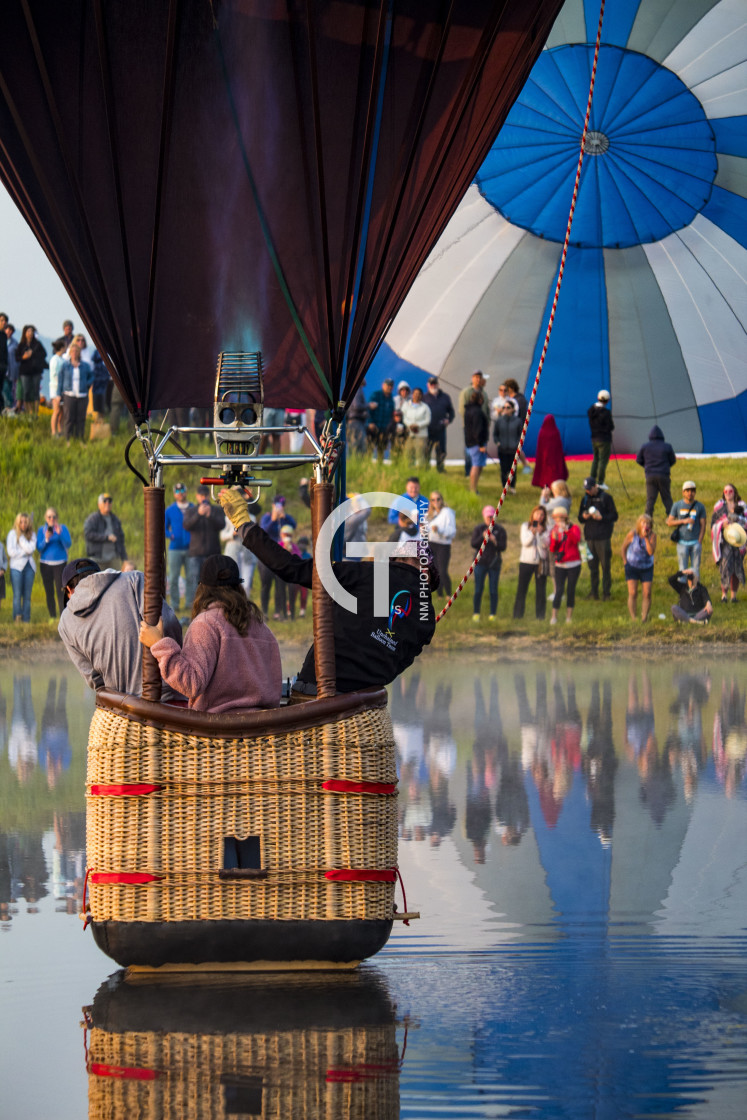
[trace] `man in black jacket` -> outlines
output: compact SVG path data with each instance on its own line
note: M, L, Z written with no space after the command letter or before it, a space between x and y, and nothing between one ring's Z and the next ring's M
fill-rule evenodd
M439 387L438 377L433 375L428 380L425 400L431 412L431 420L429 426L425 462L429 465L432 450L435 450L436 462L436 467L439 472L444 472L446 455L446 430L449 424L454 420L455 414L451 398L448 394Z
M599 391L596 402L589 408L587 413L589 421L593 454L593 459L590 471L590 476L595 479L600 486L604 483L607 465L610 457L612 434L614 427L614 422L608 404L610 397L609 392L604 389Z
M671 607L673 617L678 621L704 625L708 623L713 612L713 608L707 588L699 582L698 574L694 569L690 568L679 571L668 578L669 585L680 595L679 602Z
M388 619L374 615L374 564L351 561L333 562L332 569L340 585L358 601L356 615L334 601L333 620L337 690L342 693L388 684L409 666L431 640L435 629L435 616L430 593L438 587L438 576L434 565L428 565L428 584L421 580L417 542L399 547L412 553L412 559L398 557L389 561L390 613ZM313 561L295 556L278 545L257 525L250 522L246 503L237 490L222 490L219 496L222 505L244 545L281 579L308 588L312 586ZM310 695L317 694L313 643L296 678L293 690Z
M669 515L673 502L670 482L671 468L676 462L676 456L671 445L664 440L663 431L655 424L649 433L649 439L640 449L635 461L644 468L646 487L646 498L645 513L652 517L657 495L660 495L665 508L665 514Z
M591 599L599 599L599 570L601 564L602 572L602 597L605 602L611 598L611 538L618 515L614 501L610 493L600 489L595 478L587 477L584 481L584 495L579 506L578 519L583 525L586 544L592 555L589 561L589 570L591 582Z
M87 556L107 568L115 567L127 559L124 532L120 520L112 511L113 498L107 493L103 493L98 496L98 509L87 517L84 524L84 534Z
M193 598L205 559L209 556L221 553L220 531L225 527L225 516L221 508L210 503L209 498L210 491L207 486L201 485L196 488L197 505L191 506L184 512L182 520L184 528L191 534L187 554L188 601L190 592Z

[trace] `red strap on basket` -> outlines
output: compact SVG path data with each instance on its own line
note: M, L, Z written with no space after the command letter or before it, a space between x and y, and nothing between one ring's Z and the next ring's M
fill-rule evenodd
M94 884L129 884L140 885L160 881L164 877L147 873L137 873L115 872L111 873L95 872L90 873L90 882Z
M122 784L95 784L91 786L91 795L96 796L136 796L145 795L159 791L163 788L162 785L141 783L124 783Z
M161 1071L146 1068L124 1067L92 1062L89 1066L89 1072L93 1075L127 1080L144 1081L155 1081L163 1076Z
M325 791L341 793L360 793L390 795L396 793L396 783L384 783L346 780L342 779L332 779L324 782L322 786Z
M345 869L336 869L325 872L325 879L333 881L345 881L354 882L359 881L396 882L396 869L390 869L381 870L373 869L359 870Z

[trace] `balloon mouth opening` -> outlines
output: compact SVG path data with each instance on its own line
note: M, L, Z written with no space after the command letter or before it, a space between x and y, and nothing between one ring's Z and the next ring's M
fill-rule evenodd
M607 135L600 131L591 130L587 132L584 148L584 154L594 156L603 155L609 148L609 139Z

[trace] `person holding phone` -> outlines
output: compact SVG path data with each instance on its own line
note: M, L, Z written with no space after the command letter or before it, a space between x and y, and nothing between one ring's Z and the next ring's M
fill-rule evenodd
M634 528L627 533L622 546L621 553L625 568L625 574L628 590L628 609L631 618L635 620L637 616L637 599L639 582L642 587L641 621L646 622L650 611L652 600L652 586L654 566L654 557L657 541L653 528L652 518L645 513L638 517Z
M546 613L546 590L549 571L549 530L547 524L547 513L544 507L536 506L531 512L529 520L520 526L520 539L521 547L517 588L513 611L513 619L520 619L524 617L527 592L533 578L535 579L535 615L538 620L544 620Z
M581 558L579 548L581 537L579 526L575 524L569 524L568 513L563 507L556 507L552 514L554 524L550 534L549 550L555 557L555 581L556 589L552 604L550 625L557 625L558 613L567 584L566 613L566 623L571 623L575 600L575 591L581 568Z
M189 594L194 595L206 558L221 553L220 531L225 527L225 516L220 506L212 504L209 499L210 491L207 485L202 484L197 487L195 492L196 504L187 508L183 513L182 520L183 529L189 533L186 570Z
M50 617L50 624L56 624L65 607L65 601L62 580L62 572L68 558L68 551L71 545L71 535L67 526L59 522L57 511L52 506L46 510L44 524L38 529L36 545L40 558L40 570L45 591L47 607ZM55 604L55 592L57 597L57 604Z

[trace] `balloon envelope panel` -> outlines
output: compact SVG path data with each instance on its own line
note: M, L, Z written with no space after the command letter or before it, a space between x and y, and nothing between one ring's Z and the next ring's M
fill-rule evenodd
M569 453L591 451L586 412L602 387L611 391L616 451L636 451L656 422L679 451L747 451L747 127L745 123L747 55L742 6L735 0L622 0L606 9L587 143L562 289L527 444L531 454L544 414L554 414ZM407 360L462 387L475 367L531 387L545 336L571 200L587 98L598 12L597 4L567 0L530 77L459 210L425 264L386 340L388 347L373 368L382 377L391 353L404 371Z

